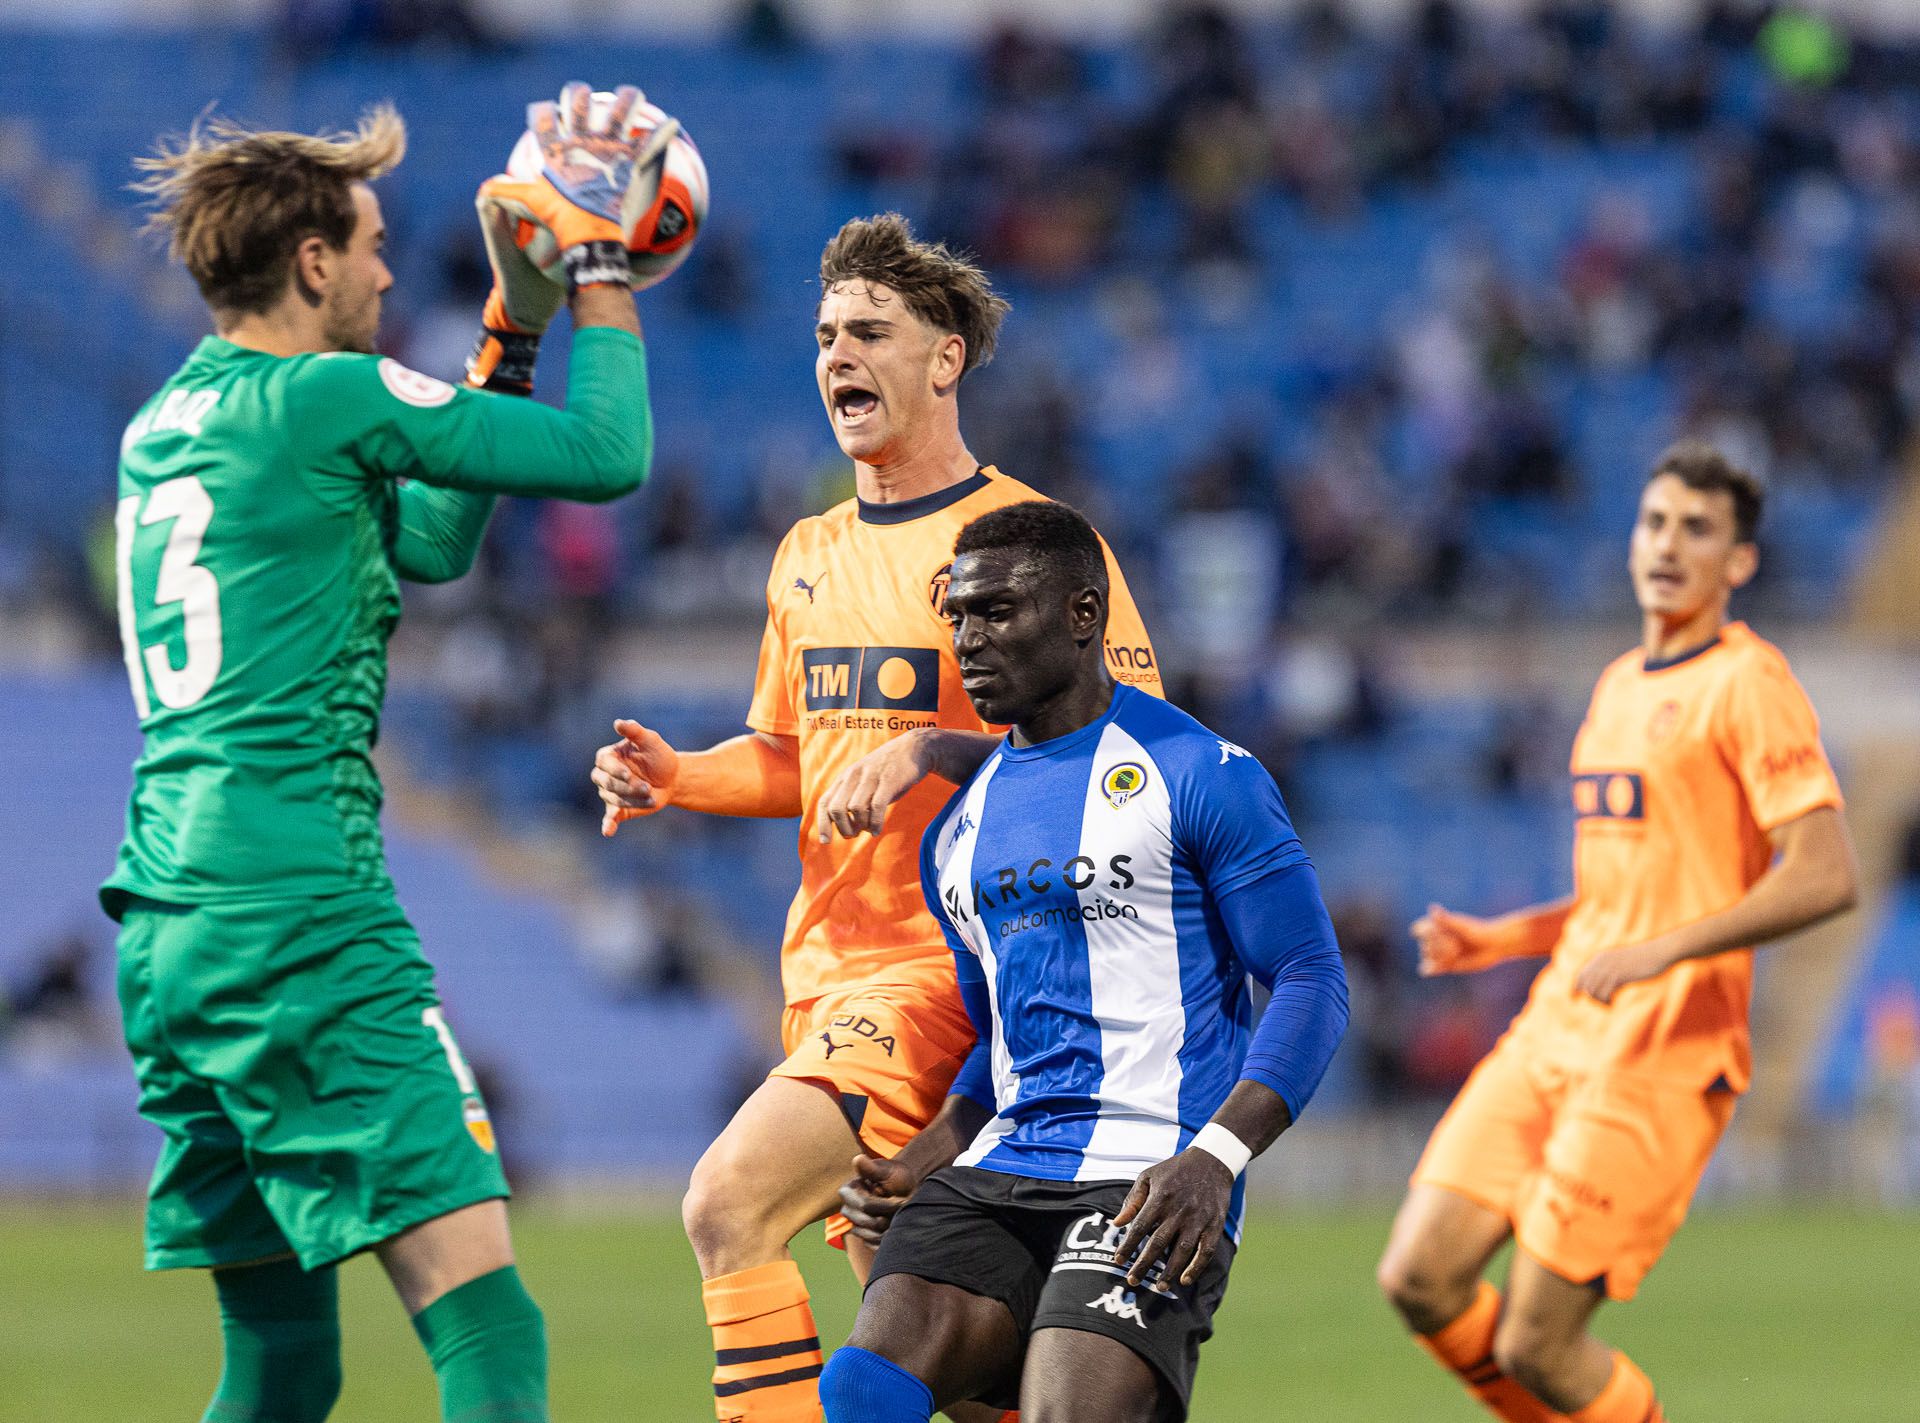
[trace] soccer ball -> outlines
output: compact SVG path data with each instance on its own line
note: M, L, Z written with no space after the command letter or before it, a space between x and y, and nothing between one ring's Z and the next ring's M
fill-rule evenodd
M685 261L706 219L709 206L709 181L706 166L691 136L683 126L671 141L662 167L657 191L629 195L637 200L651 199L628 250L634 289L645 289L665 279ZM516 144L507 167L508 176L525 179L538 177L544 167L539 142L530 130ZM668 117L659 107L640 99L628 115L627 128L635 133L650 133ZM609 92L595 92L591 99L595 106L611 106L615 97ZM550 264L530 247L529 256L546 271Z

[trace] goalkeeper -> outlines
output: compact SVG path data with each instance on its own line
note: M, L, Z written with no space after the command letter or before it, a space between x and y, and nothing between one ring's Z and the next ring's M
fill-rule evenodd
M605 104L572 85L560 102L530 109L545 168L484 183L477 200L497 282L463 389L372 354L388 272L374 181L402 158L405 128L390 106L370 110L354 133L315 137L213 124L141 161L156 219L211 308L215 331L135 417L123 439L116 524L119 626L143 736L122 848L101 900L119 922L119 991L144 1114L165 1133L146 1212L146 1266L212 1270L225 1340L224 1369L205 1423L310 1423L328 1416L342 1382L335 1264L362 1249L377 1252L433 1361L445 1419L547 1420L545 1324L514 1268L499 1162L485 1105L439 1007L433 977L388 876L379 829L380 787L371 761L401 578L437 583L468 569L500 492L599 501L629 493L646 478L652 449L646 371L628 265L674 125L638 133L625 122L637 91ZM501 393L530 391L537 337L564 298L576 325L565 411Z

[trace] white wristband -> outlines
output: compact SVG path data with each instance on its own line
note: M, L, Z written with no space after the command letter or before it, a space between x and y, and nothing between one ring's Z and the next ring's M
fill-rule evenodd
M1226 1165L1232 1175L1237 1178L1243 1173L1253 1155L1252 1150L1229 1130L1216 1122L1209 1122L1191 1139L1190 1146L1205 1151Z

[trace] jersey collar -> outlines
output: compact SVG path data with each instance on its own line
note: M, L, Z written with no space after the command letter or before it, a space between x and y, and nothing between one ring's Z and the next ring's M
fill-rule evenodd
M885 504L856 499L860 522L877 525L894 525L903 524L947 508L987 486L991 478L983 466L972 476L954 485L914 499Z
M1002 740L999 754L1006 760L1015 761L1042 759L1069 751L1098 736L1116 717L1126 698L1133 694L1133 688L1116 681L1109 707L1098 717L1081 728L1054 738L1022 747L1015 747L1009 738Z
M1647 673L1662 672L1699 658L1722 644L1728 629L1723 628L1709 640L1693 648L1663 659L1648 659L1643 656L1642 672Z

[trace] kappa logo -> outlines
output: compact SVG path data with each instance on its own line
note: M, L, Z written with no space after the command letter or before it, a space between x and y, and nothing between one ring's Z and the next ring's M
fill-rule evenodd
M1104 1294L1089 1302L1086 1308L1103 1310L1121 1320L1130 1320L1143 1331L1147 1325L1136 1301L1135 1292L1117 1284Z
M825 580L826 572L821 573L810 583L802 578L796 577L793 584L793 590L806 592L810 605L814 603L819 584Z
M1220 765L1225 765L1233 757L1251 758L1251 754L1243 748L1224 739L1218 739L1217 744L1220 750Z
M1148 782L1148 775L1144 767L1134 762L1125 762L1108 769L1102 781L1103 793L1111 806L1118 809L1143 790Z

